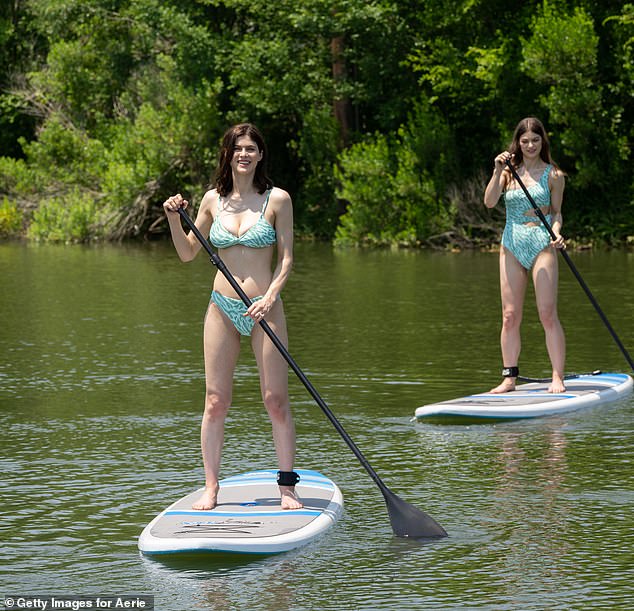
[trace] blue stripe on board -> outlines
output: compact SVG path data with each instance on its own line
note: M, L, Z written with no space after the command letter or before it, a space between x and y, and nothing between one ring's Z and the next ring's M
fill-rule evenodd
M259 478L228 478L220 481L219 486L232 486L266 484L277 484L276 478L261 477ZM327 480L322 480L302 478L298 484L299 485L313 486L326 489L334 489L334 483Z
M276 478L244 478L242 479L236 478L222 480L218 483L221 487L225 486L230 487L257 485L276 485L277 483ZM303 485L332 490L334 489L334 483L322 480L312 480L304 478L298 483L299 486Z
M580 375L578 380L596 380L599 384L602 382L614 382L614 386L600 386L593 390L600 392L608 390L625 382L630 377L628 374L616 373L604 373L595 375ZM554 394L548 393L543 389L531 389L525 390L519 389L519 391L526 394L519 395L515 394L511 395L512 399L526 398L536 394L543 394L546 396L561 398L574 398L580 396L575 394L563 393ZM479 393L474 395L470 395L463 398L466 399L486 397L491 397L492 393ZM590 390L589 386L583 390ZM573 384L575 380L571 380Z
M220 485L228 484L266 483L276 483L277 477L277 470L260 470L228 477L220 481ZM316 471L298 469L296 472L301 476L300 484L314 484L323 487L334 489L334 482Z
M479 399L484 398L488 399L494 397L498 397L502 400L499 402L514 402L515 399L519 399L528 398L533 399L536 393L541 394L545 397L552 398L550 397L559 398L576 398L580 395L571 394L547 393L544 391L527 391L526 394L515 394L509 395L505 398L503 394L481 394L465 397L466 399L477 398Z
M203 511L173 510L165 512L164 516L178 515L204 517L257 517L289 516L298 515L319 516L322 512L315 510L291 510L269 511L230 512L216 511Z
M199 556L222 555L249 556L266 556L279 554L288 550L284 549L271 551L231 550L215 549L185 548L172 550L165 550L155 551L143 550L143 554L147 555L156 556L160 555L164 556L169 555L192 555Z
M595 376L582 376L583 379L591 379L591 378L603 380L617 380L623 383L630 375L619 373L603 373Z
M275 477L277 476L277 469L265 469L263 470L258 470L232 476L225 479L247 478L262 477L266 477L270 476ZM332 481L320 473L315 471L309 470L297 469L296 471L299 475L315 479L321 479L327 481Z

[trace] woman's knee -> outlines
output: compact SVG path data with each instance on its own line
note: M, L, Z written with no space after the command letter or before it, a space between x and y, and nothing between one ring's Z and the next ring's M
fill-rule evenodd
M503 309L502 321L503 327L507 330L511 330L519 328L521 321L521 314L514 309Z
M271 391L266 391L263 395L263 399L265 407L272 421L286 421L290 416L290 410L289 401L287 393Z
M556 306L553 304L543 306L538 307L538 313L540 321L542 325L545 329L549 329L554 327L558 325L559 321Z
M224 419L229 409L231 401L231 397L214 390L207 389L205 399L205 404L204 417L211 420Z

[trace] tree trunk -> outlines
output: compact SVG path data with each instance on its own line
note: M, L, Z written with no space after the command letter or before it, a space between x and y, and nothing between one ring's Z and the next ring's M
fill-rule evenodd
M338 36L331 39L332 72L335 86L335 96L333 102L333 109L335 118L339 126L340 135L343 146L347 146L349 139L351 108L350 102L347 96L338 96L339 84L343 83L347 77L347 68L344 56L345 42L344 36Z

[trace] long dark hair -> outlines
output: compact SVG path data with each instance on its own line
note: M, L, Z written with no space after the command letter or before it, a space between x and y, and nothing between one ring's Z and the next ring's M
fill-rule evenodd
M528 117L521 120L515 128L511 144L508 151L513 155L512 162L516 168L520 166L523 161L523 156L520 144L521 137L527 132L532 132L540 136L542 141L542 146L540 152L540 157L545 163L553 165L557 169L561 171L557 164L553 161L550 150L550 142L544 126L540 120L534 117Z
M273 187L273 183L267 175L267 151L265 142L261 133L255 125L248 123L241 123L229 128L224 134L219 155L219 161L215 176L215 186L220 196L227 196L233 191L233 180L231 162L233 158L235 143L240 138L246 136L252 139L257 145L262 158L257 164L254 177L254 185L259 194Z

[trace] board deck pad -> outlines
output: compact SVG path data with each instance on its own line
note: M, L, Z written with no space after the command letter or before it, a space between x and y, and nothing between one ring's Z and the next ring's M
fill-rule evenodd
M632 392L634 382L629 375L618 373L599 373L597 374L584 374L565 380L566 390L562 393L553 394L547 391L549 383L536 382L518 385L514 391L500 394L495 394L487 392L418 407L415 411L415 418L420 420L425 419L441 420L462 419L511 419L528 418L553 415L616 400Z
M144 554L229 552L242 553L276 553L289 550L309 542L321 534L336 522L342 512L343 498L339 489L330 479L315 471L297 469L301 481L296 485L296 492L305 507L297 510L281 510L278 485L276 481L277 469L254 471L224 479L220 483L217 506L211 510L193 510L192 505L200 496L203 489L192 492L171 505L147 525L139 539L139 548Z

